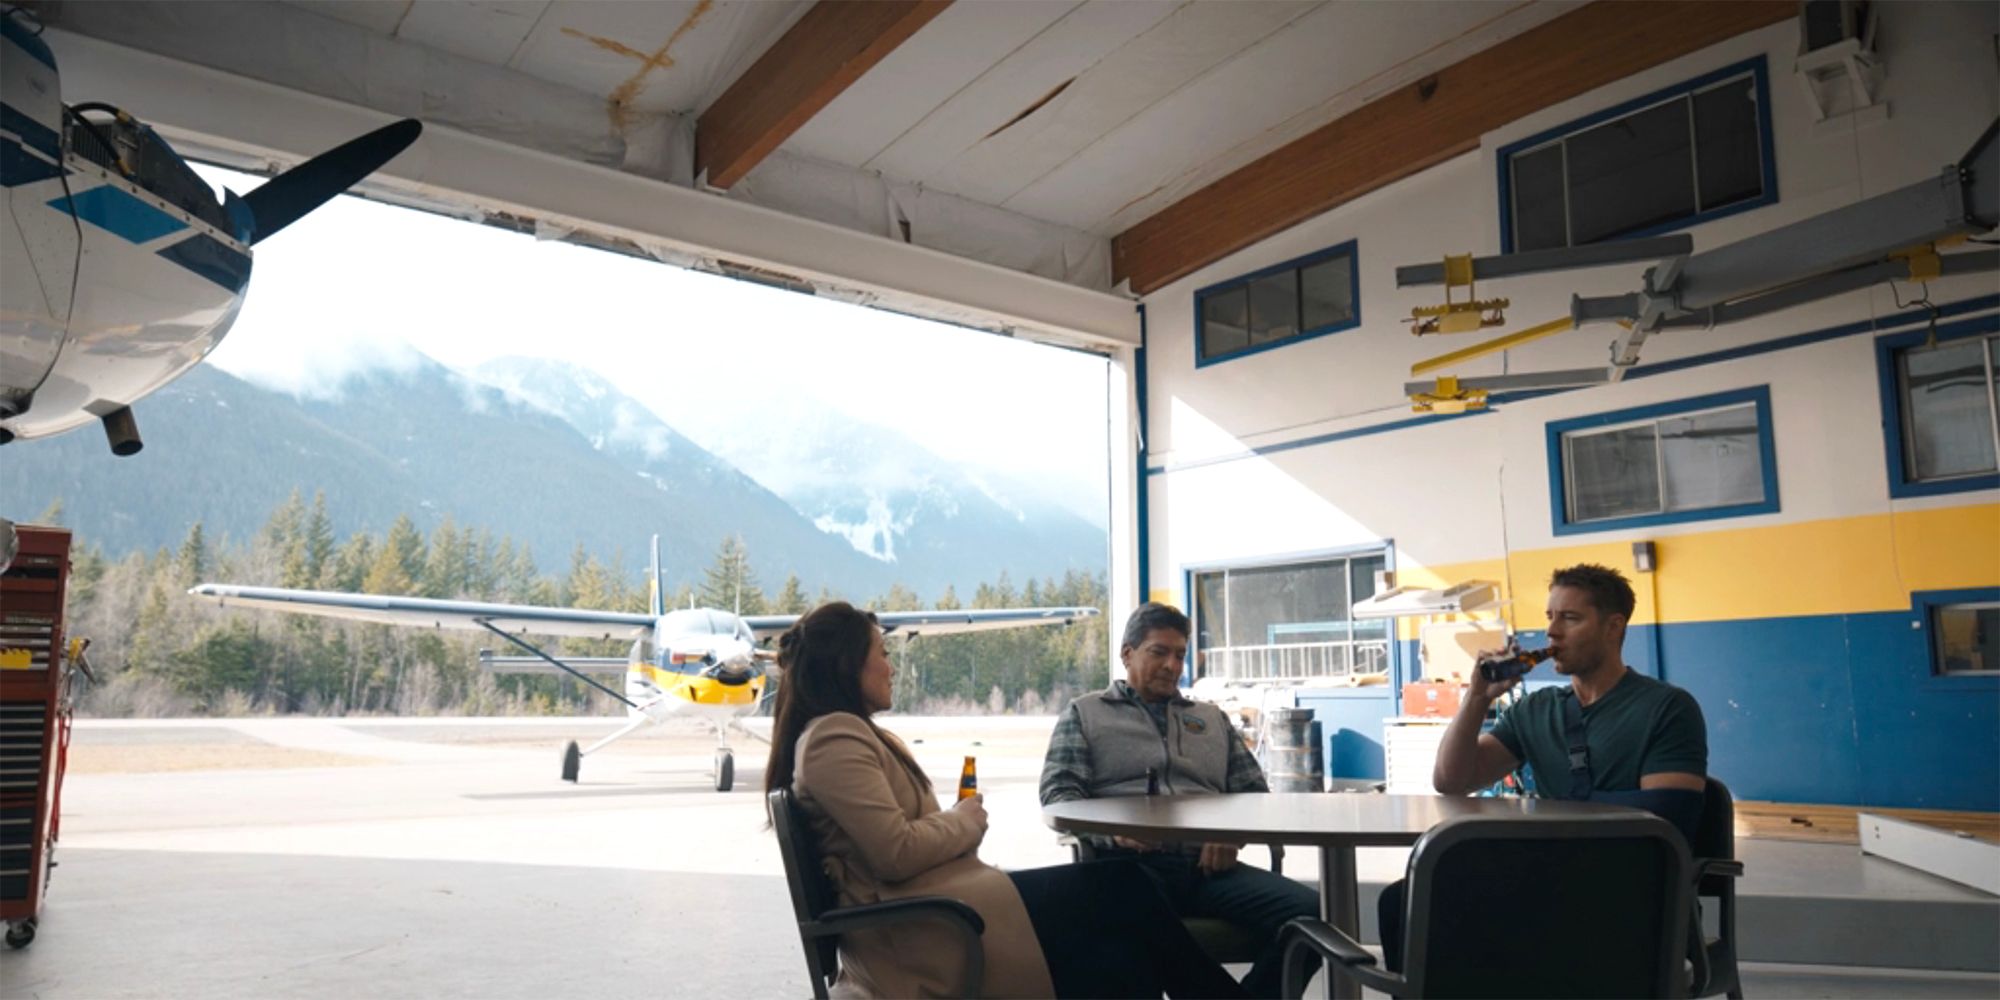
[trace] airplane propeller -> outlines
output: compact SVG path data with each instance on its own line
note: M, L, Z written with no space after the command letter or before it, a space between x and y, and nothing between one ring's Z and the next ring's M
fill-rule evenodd
M253 223L246 242L254 244L279 231L369 175L401 153L419 137L423 125L416 119L404 119L356 138L323 153L274 178L239 199L249 209Z

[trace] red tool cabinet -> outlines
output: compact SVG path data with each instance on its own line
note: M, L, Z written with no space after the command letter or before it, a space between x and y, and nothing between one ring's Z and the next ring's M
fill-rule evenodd
M0 921L6 922L5 943L21 948L33 940L52 862L51 854L59 831L60 790L70 725L69 682L74 665L65 654L63 620L71 538L67 530L23 525L17 528L19 548L10 566L0 576Z

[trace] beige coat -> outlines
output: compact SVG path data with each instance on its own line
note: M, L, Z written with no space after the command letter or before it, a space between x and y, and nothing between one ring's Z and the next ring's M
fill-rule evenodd
M979 913L984 921L984 997L1050 997L1055 993L1045 961L1019 893L1005 873L980 861L975 852L985 833L966 814L940 808L933 794L926 793L865 721L853 714L834 713L816 719L806 728L796 748L794 791L821 849L826 870L843 906L929 894L961 899ZM953 931L936 922L919 921L846 934L840 942L843 984L879 997L945 997L957 992L964 962Z

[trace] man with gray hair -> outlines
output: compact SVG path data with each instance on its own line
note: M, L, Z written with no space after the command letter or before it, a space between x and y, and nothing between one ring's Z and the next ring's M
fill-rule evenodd
M1076 698L1063 712L1052 734L1039 786L1043 805L1078 799L1147 794L1201 794L1269 791L1261 768L1219 707L1183 698L1179 685L1191 633L1189 617L1169 605L1147 602L1128 618L1119 653L1127 674L1103 691ZM1097 856L1131 858L1150 874L1182 917L1215 917L1240 925L1266 944L1242 984L1253 997L1278 995L1280 960L1276 932L1287 920L1318 914L1317 892L1301 883L1236 861L1239 845L1220 843L1148 843L1125 838L1088 838Z

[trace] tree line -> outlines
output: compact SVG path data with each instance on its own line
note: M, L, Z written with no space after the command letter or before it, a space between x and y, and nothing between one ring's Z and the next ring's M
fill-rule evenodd
M652 582L646 573L625 574L622 551L608 563L576 546L560 574L542 572L528 546L445 516L427 535L405 514L380 535L362 530L337 538L323 493L308 502L295 492L248 539L212 538L201 523L192 524L177 548L133 552L113 561L86 538L74 539L66 615L68 634L92 639L88 659L98 680L82 693L78 709L86 715L144 717L259 714L528 715L614 714L623 706L568 676L494 674L478 669L478 650L505 645L496 637L223 608L186 593L195 583L215 582L634 612L646 611ZM668 607L708 606L745 614L798 614L837 598L882 611L1059 605L1096 606L1101 616L1074 625L890 641L900 711L929 714L1054 712L1077 694L1103 686L1108 676L1104 576L1077 572L1016 587L1005 573L964 600L949 585L929 604L901 583L871 598L820 588L812 592L792 573L769 595L750 567L742 542L726 537L699 576L669 582ZM556 655L625 655L629 642L530 638ZM35 522L60 525L59 503Z

